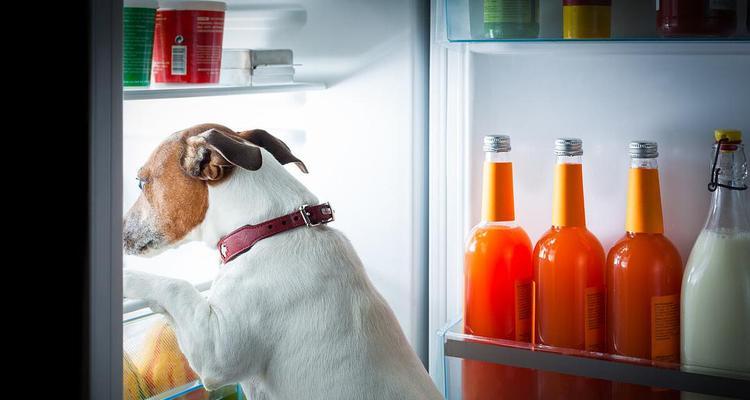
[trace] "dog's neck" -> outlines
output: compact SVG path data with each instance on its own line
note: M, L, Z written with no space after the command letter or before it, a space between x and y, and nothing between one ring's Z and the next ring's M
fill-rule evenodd
M249 224L255 224L295 211L301 204L317 204L318 200L303 184L296 179L267 152L263 151L263 165L258 171L247 171L237 167L228 179L220 184L209 186L208 208L203 222L191 233L192 239L202 241L210 247L215 247L220 238L239 227Z

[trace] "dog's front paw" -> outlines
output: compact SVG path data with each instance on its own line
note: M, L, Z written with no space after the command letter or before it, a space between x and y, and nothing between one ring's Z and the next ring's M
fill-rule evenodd
M123 297L131 299L140 299L151 300L151 296L153 292L153 283L157 277L155 275L147 273L125 269L123 272Z

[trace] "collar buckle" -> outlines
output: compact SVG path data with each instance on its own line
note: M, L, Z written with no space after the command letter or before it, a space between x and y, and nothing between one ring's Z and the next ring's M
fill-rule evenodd
M298 210L302 217L307 227L312 227L319 226L319 225L331 222L335 220L333 210L328 202L325 203L321 204L320 213L327 217L324 218L317 222L313 222L311 219L311 213L306 209L310 206L308 204L304 204L299 207Z

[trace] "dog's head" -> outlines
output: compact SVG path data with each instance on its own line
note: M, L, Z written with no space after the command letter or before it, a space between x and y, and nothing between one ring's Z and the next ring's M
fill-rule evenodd
M268 151L280 164L295 163L303 172L307 172L305 165L291 153L287 145L262 129L236 133L225 127L213 124L203 124L175 133L157 147L146 163L138 172L137 179L142 192L124 218L123 245L126 254L153 255L180 242L203 221L207 211L209 185L217 185L228 179L235 169L240 168L251 171L258 171L263 165L262 149Z

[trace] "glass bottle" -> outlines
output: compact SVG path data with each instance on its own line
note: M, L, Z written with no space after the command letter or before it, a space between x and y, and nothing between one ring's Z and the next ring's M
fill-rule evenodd
M609 251L607 259L607 301L608 353L668 362L679 362L679 311L683 266L678 250L664 235L659 179L657 164L658 151L656 142L636 141L629 144L631 163L629 173L625 234ZM613 382L613 399L679 399L679 392Z
M484 137L485 160L483 165L482 220L472 231L467 242L465 253L465 280L464 331L473 335L526 342L531 342L533 288L531 258L531 242L525 231L515 223L512 166L510 158L510 138L504 134ZM463 365L463 399L519 398L534 387L534 373L530 370L474 361L464 360Z
M539 0L483 0L483 19L486 39L537 38L539 34Z
M688 260L682 286L681 325L681 357L684 368L711 373L715 370L723 370L750 377L750 282L750 214L746 183L747 173L747 163L741 138L741 132L736 130L716 130L715 135L714 154L709 191L713 191L708 218L693 247Z
M657 0L657 32L663 36L731 36L736 30L737 19L736 0Z
M586 229L582 171L582 141L578 139L556 139L554 152L557 156L553 196L553 216L552 226L537 242L532 256L536 289L536 337L537 344L599 352L605 351L605 256L603 248L595 236ZM609 398L607 382L539 371L539 398L569 398L584 399Z
M563 0L563 37L566 39L578 39L609 38L611 34L611 12L612 0Z

